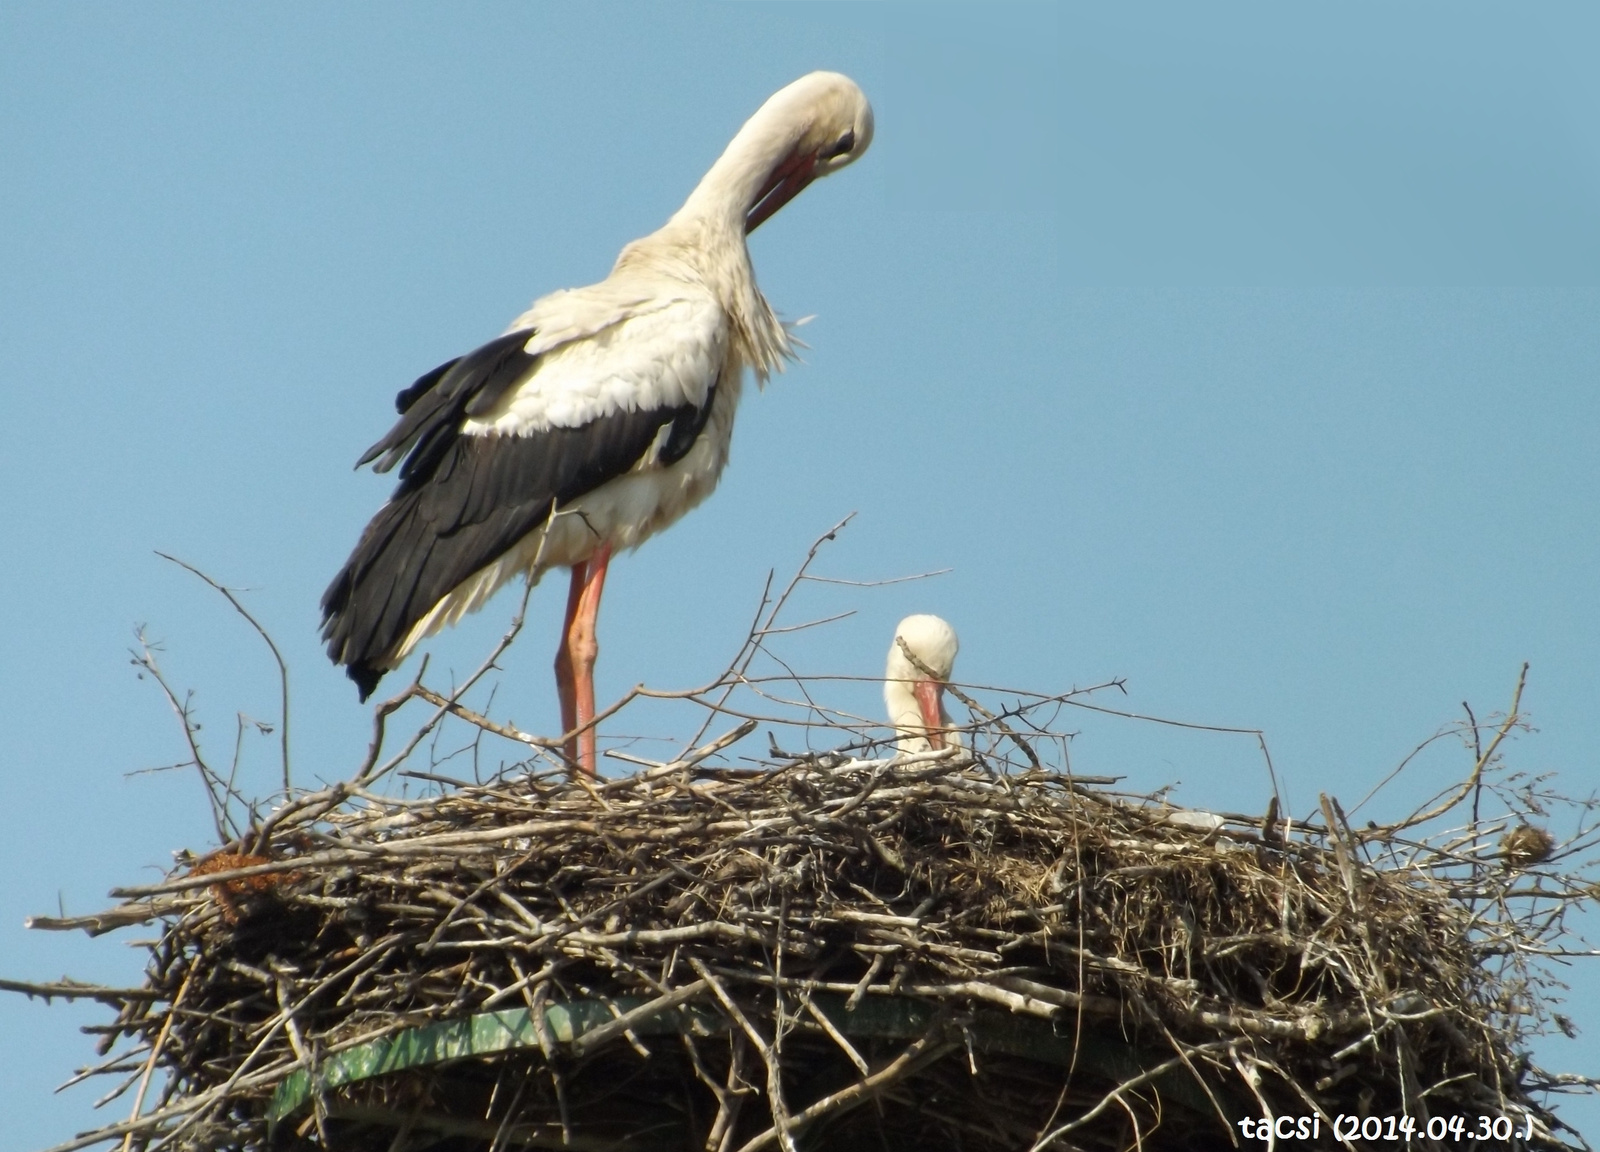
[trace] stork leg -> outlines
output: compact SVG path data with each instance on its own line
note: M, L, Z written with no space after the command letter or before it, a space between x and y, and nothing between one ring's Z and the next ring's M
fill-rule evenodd
M577 727L576 694L573 676L573 664L569 645L574 623L581 601L585 578L586 563L572 566L569 594L554 666L561 711L562 733L571 733ZM568 740L565 751L568 758L575 761L577 753L576 737Z
M555 668L564 731L570 733L591 723L595 712L593 669L598 653L596 622L611 552L610 544L603 544L586 562L573 566L561 643L556 657ZM596 732L591 727L566 741L566 755L591 777L597 773Z

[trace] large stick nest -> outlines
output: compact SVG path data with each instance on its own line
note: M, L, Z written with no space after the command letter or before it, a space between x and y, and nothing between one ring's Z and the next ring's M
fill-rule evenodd
M1468 777L1399 822L1353 828L1331 795L1307 819L1198 813L1106 789L1113 780L1075 775L1051 718L1091 693L1004 693L995 711L952 687L972 711L963 749L891 755L878 727L819 704L819 685L750 672L804 568L786 592L767 600L734 664L705 689L660 695L742 721L722 738L621 780L571 776L556 740L539 739L466 708L460 700L517 635L521 616L477 674L448 699L416 683L376 710L372 751L350 779L311 792L291 789L286 729L281 800L264 819L203 756L187 700L171 688L148 646L135 659L166 693L212 796L221 849L183 859L162 884L114 891L125 903L91 917L34 918L33 927L97 932L159 922L143 986L124 989L0 981L27 994L96 998L117 1011L100 1033L102 1061L74 1078L111 1077L133 1114L51 1152L119 1139L125 1152L576 1149L966 1149L1206 1149L1250 1145L1288 1117L1318 1124L1319 1146L1392 1147L1402 1117L1417 1148L1465 1147L1586 1149L1546 1106L1550 1093L1594 1088L1596 1081L1544 1072L1527 1057L1529 1038L1571 1025L1553 1010L1561 987L1547 965L1587 953L1566 915L1596 894L1592 803L1576 803L1577 831L1561 845L1540 828L1564 802L1542 780L1505 771L1501 743L1518 726L1521 687L1504 715L1443 729L1419 748L1458 735L1472 755ZM401 768L445 722L520 743L535 756L479 783ZM722 759L762 722L830 751ZM387 717L419 697L436 709L399 751L380 763ZM395 795L394 774L426 781L427 795Z
M1373 849L1393 846L1342 828L1194 820L1086 787L1061 773L1003 771L960 752L884 758L824 754L780 759L765 770L710 769L692 757L620 780L592 783L549 773L405 800L345 789L350 799L332 811L304 805L247 852L219 853L184 869L101 924L162 917L146 988L127 995L107 1040L128 1036L172 1074L163 1102L131 1129L134 1148L266 1148L268 1106L290 1073L386 1035L496 1009L527 1009L540 1045L376 1078L321 1092L277 1126L272 1139L285 1148L561 1147L598 1148L1031 1148L1216 1148L1245 1115L1338 1115L1507 1116L1540 1147L1562 1147L1532 1096L1535 1078L1506 1032L1531 993L1487 966L1480 908L1528 882L1516 872L1479 870L1475 899L1464 901L1423 858L1376 864ZM646 1005L622 1026L562 1045L537 1023L559 1004ZM1080 1048L1076 1066L991 1044L996 1017L1024 1019ZM920 1035L850 1038L839 1022L877 1002L922 1004ZM676 1035L643 1035L652 1005L676 1010Z

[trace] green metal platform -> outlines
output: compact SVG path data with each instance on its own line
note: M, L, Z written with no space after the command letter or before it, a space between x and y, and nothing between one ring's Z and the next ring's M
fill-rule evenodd
M278 1087L267 1114L273 1126L301 1110L315 1095L378 1076L455 1061L541 1048L531 1008L490 1012L416 1027L337 1053L313 1069L296 1070ZM1060 1032L1046 1020L980 1008L964 1026L974 1049L1075 1068L1120 1082L1164 1062L1169 1056L1145 1051L1087 1021L1076 1038L1068 1020ZM934 1004L909 997L868 997L849 1011L841 994L816 994L811 1001L846 1038L911 1039L925 1034L940 1011ZM611 1001L589 1000L550 1003L543 1008L547 1034L563 1048L651 1002L644 997L619 997ZM630 1022L628 1030L638 1036L663 1036L685 1031L707 1035L728 1030L727 1020L715 1010L687 1005L668 1007ZM1213 1116L1215 1107L1189 1074L1177 1069L1156 1080L1163 1096Z

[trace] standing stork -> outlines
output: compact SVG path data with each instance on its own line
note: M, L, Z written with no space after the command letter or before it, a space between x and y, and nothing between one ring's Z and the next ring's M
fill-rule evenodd
M556 671L568 755L592 776L596 769L593 668L598 649L595 624L609 561L616 549L633 549L708 496L723 470L745 371L762 383L792 356L791 339L756 285L745 237L814 180L848 165L867 149L873 134L873 111L858 86L844 75L819 70L779 90L746 122L685 202L660 230L625 246L608 278L589 287L555 292L534 302L502 336L423 375L396 397L401 419L357 461L382 473L400 465L398 488L372 520L322 598L323 634L331 660L346 667L362 698L424 638L482 606L499 587L523 572L533 581L555 566L571 568L571 583Z
M943 705L943 689L949 681L960 645L954 629L939 616L920 614L906 617L898 624L887 657L884 692L890 724L897 730L899 752L912 753L961 746L962 741Z

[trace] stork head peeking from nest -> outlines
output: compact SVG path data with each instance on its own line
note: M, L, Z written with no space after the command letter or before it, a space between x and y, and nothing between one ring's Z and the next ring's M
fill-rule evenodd
M898 625L888 653L884 691L889 719L897 733L899 750L905 754L959 746L963 743L943 705L943 693L960 646L954 629L938 616L919 614L906 617Z

